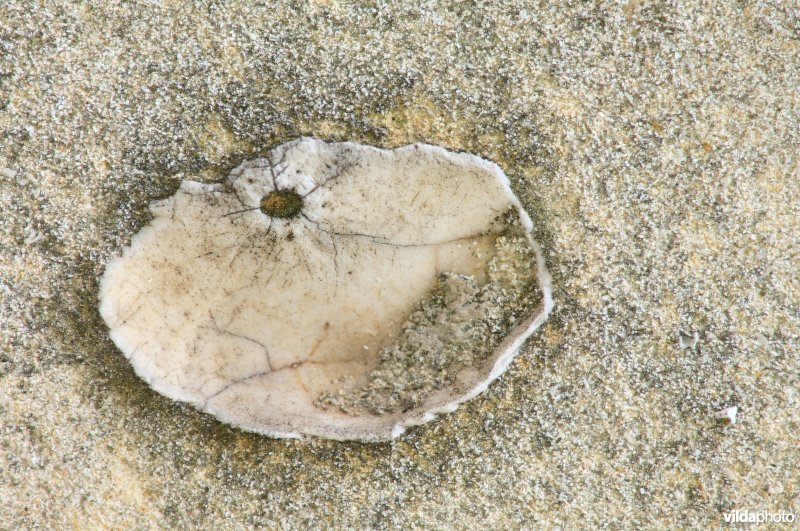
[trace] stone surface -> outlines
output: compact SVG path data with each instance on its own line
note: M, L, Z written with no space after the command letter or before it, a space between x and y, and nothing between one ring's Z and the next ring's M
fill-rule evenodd
M267 527L472 527L719 526L730 509L798 511L800 299L800 181L798 177L800 17L790 2L584 3L425 3L425 7L353 5L332 1L291 2L41 2L4 1L0 10L0 521L5 526ZM557 310L488 392L434 423L413 429L393 443L369 445L328 441L279 441L239 431L152 392L115 347L97 311L98 280L105 264L149 221L147 203L173 194L183 178L214 183L239 164L301 134L393 147L419 141L476 154L500 163L533 221L555 281ZM714 417L715 411L738 407L733 426ZM697 333L697 344L681 348L680 339Z

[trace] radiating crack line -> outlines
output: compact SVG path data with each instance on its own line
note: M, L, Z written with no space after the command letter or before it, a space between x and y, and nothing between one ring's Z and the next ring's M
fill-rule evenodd
M404 247L413 248L437 246L484 237L488 233L483 232L458 238L436 242L415 244L411 243L401 243L393 242L386 238L369 234L356 232L339 232L322 227L321 222L310 218L304 214L303 215L308 221L314 224L317 229L332 236L347 237L357 237L369 239L373 243L380 245L384 245L396 247Z

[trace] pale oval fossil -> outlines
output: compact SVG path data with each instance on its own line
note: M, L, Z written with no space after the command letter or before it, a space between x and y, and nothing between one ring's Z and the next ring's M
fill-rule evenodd
M277 437L315 436L373 441L390 439L480 393L504 371L524 340L543 322L553 305L549 278L538 247L531 237L532 224L498 165L475 156L420 144L388 150L352 143L329 143L302 137L273 149L267 158L244 162L221 184L184 181L173 197L150 204L154 219L136 235L121 256L109 262L100 285L100 313L110 328L112 339L130 361L137 374L161 394L196 407L240 428Z

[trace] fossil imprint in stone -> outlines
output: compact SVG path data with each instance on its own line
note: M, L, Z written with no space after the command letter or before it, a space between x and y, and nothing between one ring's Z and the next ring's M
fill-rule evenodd
M419 144L388 150L352 143L326 143L307 137L276 147L267 157L243 163L220 185L185 181L172 197L150 204L154 219L136 235L121 256L109 262L100 285L100 310L115 342L142 378L164 396L188 403L242 429L280 437L314 436L371 441L388 440L480 393L504 371L524 340L544 321L552 306L550 281L538 247L531 237L532 225L499 167L478 157Z

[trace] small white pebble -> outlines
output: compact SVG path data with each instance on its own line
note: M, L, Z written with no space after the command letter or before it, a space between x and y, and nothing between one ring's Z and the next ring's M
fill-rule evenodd
M736 419L738 411L738 406L731 406L716 412L714 416L717 418L724 419L728 423L732 425L736 424Z
M681 349L694 348L698 344L699 340L699 336L698 332L695 332L691 335L680 333L679 336L679 345Z

